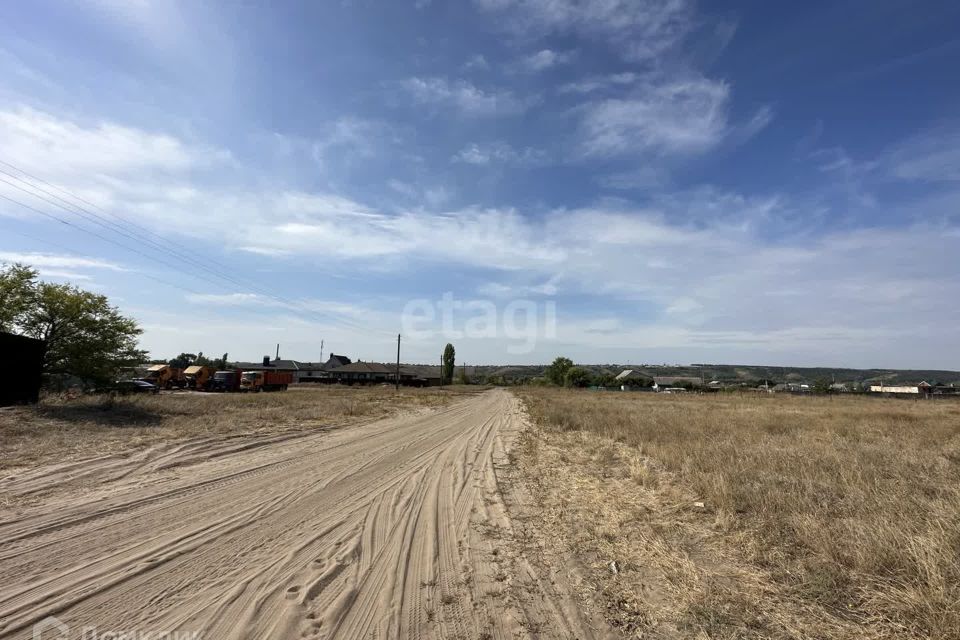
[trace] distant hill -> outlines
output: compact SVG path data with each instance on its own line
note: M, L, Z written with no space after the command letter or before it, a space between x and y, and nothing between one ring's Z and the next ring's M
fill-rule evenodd
M625 369L634 369L650 376L665 376L702 377L707 382L718 380L726 383L766 381L777 382L811 382L822 379L841 382L878 383L882 380L885 384L916 383L924 380L930 383L948 384L953 383L960 385L960 372L948 370L859 369L820 367L791 367L715 364L669 365L633 364L577 364L594 374L619 373ZM489 365L472 367L475 375L480 380L495 377L503 377L505 382L513 381L518 382L543 376L547 365Z

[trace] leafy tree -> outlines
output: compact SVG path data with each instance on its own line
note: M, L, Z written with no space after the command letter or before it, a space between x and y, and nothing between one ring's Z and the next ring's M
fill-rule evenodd
M580 388L590 386L592 380L592 376L589 371L581 367L574 366L569 368L566 372L564 380L566 386L571 387L576 387Z
M604 373L596 376L595 382L598 386L609 387L616 386L616 381L615 376L611 373Z
M813 383L812 389L815 393L826 394L832 392L832 383L830 379L826 378L817 378Z
M4 296L2 329L41 340L45 343L43 370L45 375L72 375L91 382L104 382L113 378L120 369L142 362L146 356L145 352L137 348L137 338L142 332L135 321L120 314L119 310L111 305L105 296L88 292L71 285L37 281L37 272L17 264L0 270L0 290ZM14 303L7 305L7 294Z
M467 385L471 384L471 379L466 373L464 368L462 368L458 377L458 383L463 385Z
M228 353L224 353L222 357L217 361L215 363L215 367L220 370L223 370L227 368L228 357Z
M197 357L196 354L188 353L182 353L169 361L170 366L182 369L192 365L194 361Z
M442 358L443 368L441 374L444 384L452 384L455 367L455 350L452 344L448 343L445 347Z
M560 356L556 358L551 365L547 367L545 374L546 378L554 385L561 386L566 383L566 374L575 364L568 358Z
M38 273L34 270L21 264L12 264L12 265L0 268L0 331L15 332L17 320L23 316L33 303L36 293L35 283Z
M202 366L208 366L213 367L218 365L217 361L209 359L203 355L203 351L197 354L187 353L182 353L173 359L169 361L170 366L182 369L193 365Z

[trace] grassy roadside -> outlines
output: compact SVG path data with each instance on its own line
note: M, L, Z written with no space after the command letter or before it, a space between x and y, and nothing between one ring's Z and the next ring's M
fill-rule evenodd
M536 427L528 433L520 456L544 513L544 521L586 566L587 589L598 593L608 619L631 633L667 637L849 637L960 638L960 404L845 398L675 396L526 389L519 392Z
M217 394L179 393L117 397L85 396L74 399L50 397L33 406L0 409L0 469L36 465L122 452L170 440L240 434L265 434L317 426L332 426L393 415L402 411L441 406L475 391L475 387L449 387L442 390L403 388L398 392L391 387L355 387L326 386L292 388L286 392L255 394Z

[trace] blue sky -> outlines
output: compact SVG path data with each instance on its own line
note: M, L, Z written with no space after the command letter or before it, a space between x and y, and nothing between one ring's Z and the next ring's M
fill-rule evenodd
M159 357L197 350L252 360L281 346L284 357L319 359L320 347L364 359L389 360L404 309L415 300L439 301L446 292L466 305L453 314L454 331L492 304L497 316L492 330L455 339L461 362L536 364L562 353L582 362L729 362L770 364L957 368L960 337L960 161L959 4L879 1L786 3L588 0L514 0L276 3L76 1L0 5L0 163L0 249L0 260L32 262L46 277L104 292L144 325L143 345ZM405 360L433 362L447 339L438 313L405 343ZM518 298L536 308L536 342L524 351L505 322ZM83 198L81 211L63 209L51 194ZM554 330L541 326L549 303L557 310Z

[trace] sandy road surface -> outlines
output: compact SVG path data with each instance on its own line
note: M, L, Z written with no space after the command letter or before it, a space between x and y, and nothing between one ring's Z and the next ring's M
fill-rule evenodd
M69 638L82 637L84 627L143 638L171 632L211 639L254 638L596 638L571 602L559 573L534 567L511 535L516 507L503 476L508 462L507 452L520 424L517 401L504 391L492 391L426 414L390 419L323 433L242 445L194 442L130 458L109 458L78 466L57 467L0 480L0 493L47 495L36 504L4 515L0 521L0 637L30 638L33 625L51 614L70 627Z

